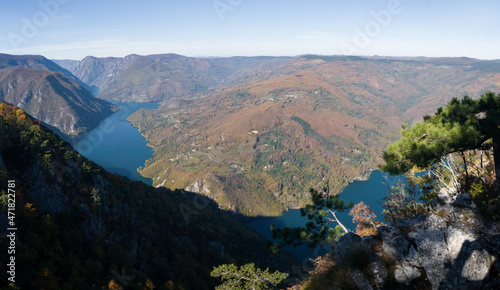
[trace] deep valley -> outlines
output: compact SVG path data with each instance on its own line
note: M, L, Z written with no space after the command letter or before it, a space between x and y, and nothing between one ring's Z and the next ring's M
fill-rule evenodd
M411 127L455 97L467 95L476 98L487 91L500 91L500 62L465 58L358 57L330 56L198 58L166 54L117 58L88 57L80 61L50 61L43 57L0 55L0 98L7 103L0 104L0 177L5 184L10 180L17 180L16 196L19 227L23 228L19 241L19 275L33 277L17 284L26 288L89 287L95 284L113 287L119 271L134 278L134 288L160 283L166 289L212 289L216 283L208 274L219 264L255 262L258 267L294 272L287 285L305 274L293 267L299 263L288 253L275 250L265 238L237 221L279 216L290 209L299 209L311 203L312 192L327 187L333 195L341 192L352 181L365 179L383 162L382 151L401 137L399 129ZM52 133L44 124L74 143L77 152L67 143ZM121 138L121 125L128 126L124 133L135 131L133 139ZM142 102L142 110L132 109L122 101ZM127 166L112 162L116 152L121 155ZM147 150L125 150L136 142ZM341 220L350 225L351 219L344 210ZM2 192L2 206L7 207L7 193ZM84 157L102 161L100 166ZM121 109L122 119L112 114ZM151 180L152 187L138 180Z

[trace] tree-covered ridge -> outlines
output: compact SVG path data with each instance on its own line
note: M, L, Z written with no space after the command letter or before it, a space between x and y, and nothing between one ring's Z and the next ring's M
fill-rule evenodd
M145 176L153 178L154 185L175 188L192 188L192 184L210 181L208 173L218 179L218 186L211 185L209 195L225 208L234 209L248 215L278 215L285 209L304 205L309 199L307 189L327 179L331 180L332 191L338 192L352 179L365 175L376 166L376 146L370 146L382 142L388 143L389 136L377 133L390 121L371 111L361 116L353 109L342 109L342 105L349 102L333 95L332 90L336 90L327 83L323 77L315 73L305 72L298 75L292 75L269 81L231 88L202 97L166 103L161 110L136 113L129 118L133 124L139 127L155 150L155 154L140 172ZM236 188L224 181L236 179L241 187Z
M89 90L93 89L68 71L42 56L30 55L14 55L0 54L0 100L18 106L37 119L67 135L76 135L89 130L97 126L101 120L113 113L118 107L100 99L95 98Z
M7 185L7 180L16 180L16 223L18 237L16 247L16 286L25 289L35 288L44 289L99 289L110 287L114 289L147 289L153 285L160 289L212 289L216 282L209 276L213 267L225 263L243 264L253 262L264 268L274 265L285 266L289 262L281 256L273 256L266 247L264 238L236 221L228 214L219 210L216 204L203 197L180 190L155 189L141 182L133 182L120 176L109 173L72 150L71 146L62 140L18 108L2 103L0 109L0 184ZM0 221L7 223L7 191L2 189ZM8 240L0 239L0 247L6 249ZM1 251L2 261L7 261L7 251ZM5 274L6 266L4 262L0 268Z

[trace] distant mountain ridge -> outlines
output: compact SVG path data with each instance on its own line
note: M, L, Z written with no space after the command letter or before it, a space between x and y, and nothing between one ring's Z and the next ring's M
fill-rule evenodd
M62 61L54 60L88 84L99 88L99 98L114 100L143 102L150 101L161 101L172 98L180 97L213 89L226 84L240 83L238 79L247 77L263 70L272 70L291 59L287 57L242 57L220 58L196 58L183 56L175 54L146 55L131 55L121 58L110 57L106 58L87 57L79 62Z
M338 192L351 180L364 177L379 164L381 150L388 144L397 139L400 125L417 121L454 97L466 95L476 96L489 90L500 91L500 62L463 57L436 58L422 57L369 57L334 55L305 55L294 57L259 57L197 58L171 54L142 56L132 55L121 58L102 58L88 57L79 62L59 62L70 71L92 85L100 88L99 98L132 101L155 101L163 103L161 109L146 112L140 110L129 118L139 128L156 152L141 171L143 175L154 179L154 185L175 188L186 188L210 196L225 208L251 215L278 214L287 208L303 206L308 199L306 190L330 180L333 191Z
M54 62L40 55L17 55L1 54L0 52L0 69L11 67L22 67L26 68L57 72L65 76L89 91L93 91L91 87L87 85L87 83L81 80L66 69L65 69Z
M123 57L111 57L101 58L89 56L80 61L70 60L53 60L58 64L76 76L92 88L94 94L99 93L99 97L103 99L144 102L149 101L160 101L235 85L264 80L287 75L297 71L310 70L330 62L343 61L353 63L371 61L381 63L417 63L435 66L460 66L472 70L500 72L500 66L498 60L490 61L464 57L389 57L379 56L369 57L334 55L305 55L293 57L221 57L205 58L189 57L171 53L144 56L134 54Z
M107 102L96 98L88 91L89 87L68 71L42 56L20 56L0 54L0 99L18 106L43 122L56 128L64 134L76 135L96 127L102 119L116 111L118 107Z

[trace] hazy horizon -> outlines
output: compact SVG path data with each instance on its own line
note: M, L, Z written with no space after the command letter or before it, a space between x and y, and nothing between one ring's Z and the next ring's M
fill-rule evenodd
M297 56L306 54L408 57L468 57L482 59L500 59L500 52L496 49L500 44L497 31L500 21L496 14L500 7L500 2L491 0L479 3L467 1L421 1L403 0L371 1L365 0L353 2L315 0L304 3L297 1L196 0L181 2L151 0L142 2L113 0L109 1L37 0L21 1L1 0L3 8L0 12L0 52L11 54L39 54L51 59L80 60L87 56L104 57L122 57L132 54L146 55L172 53L194 57L267 56Z
M80 61L87 57L106 58L121 58L133 55L144 56L163 55L174 54L182 56L197 58L222 58L245 57L271 57L298 58L302 56L310 55L314 55L327 57L332 56L343 56L348 57L357 56L365 58L468 58L482 60L500 60L500 59L485 59L477 58L466 56L438 57L430 56L401 56L379 55L332 55L312 54L290 55L278 55L274 56L270 55L259 55L251 56L243 55L221 56L206 56L200 55L188 56L176 53L165 52L167 53L145 54L140 54L134 53L123 56L105 56L99 57L91 55L86 56L81 59L68 59L48 58L48 59L60 61Z

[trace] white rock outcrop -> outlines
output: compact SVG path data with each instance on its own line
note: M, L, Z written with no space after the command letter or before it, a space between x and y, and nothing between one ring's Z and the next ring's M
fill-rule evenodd
M351 275L358 288L368 289L366 285L367 277L373 277L370 287L374 289L386 288L383 281L395 280L399 284L409 286L415 286L433 289L488 289L500 285L495 274L500 270L499 256L500 252L500 233L495 230L496 226L487 225L477 218L477 212L469 194L464 194L456 198L455 203L443 205L434 212L438 214L427 214L401 220L395 225L378 227L378 235L361 238L353 233L349 233L341 237L337 243L335 254L336 262L345 264L345 260L357 256L348 256L350 251L364 251L372 265L378 261L385 262L386 271L369 267L371 273L363 272L365 276L361 277L358 271L348 271L357 275ZM388 277L389 273L393 273L394 277ZM388 259L393 263L387 263Z

